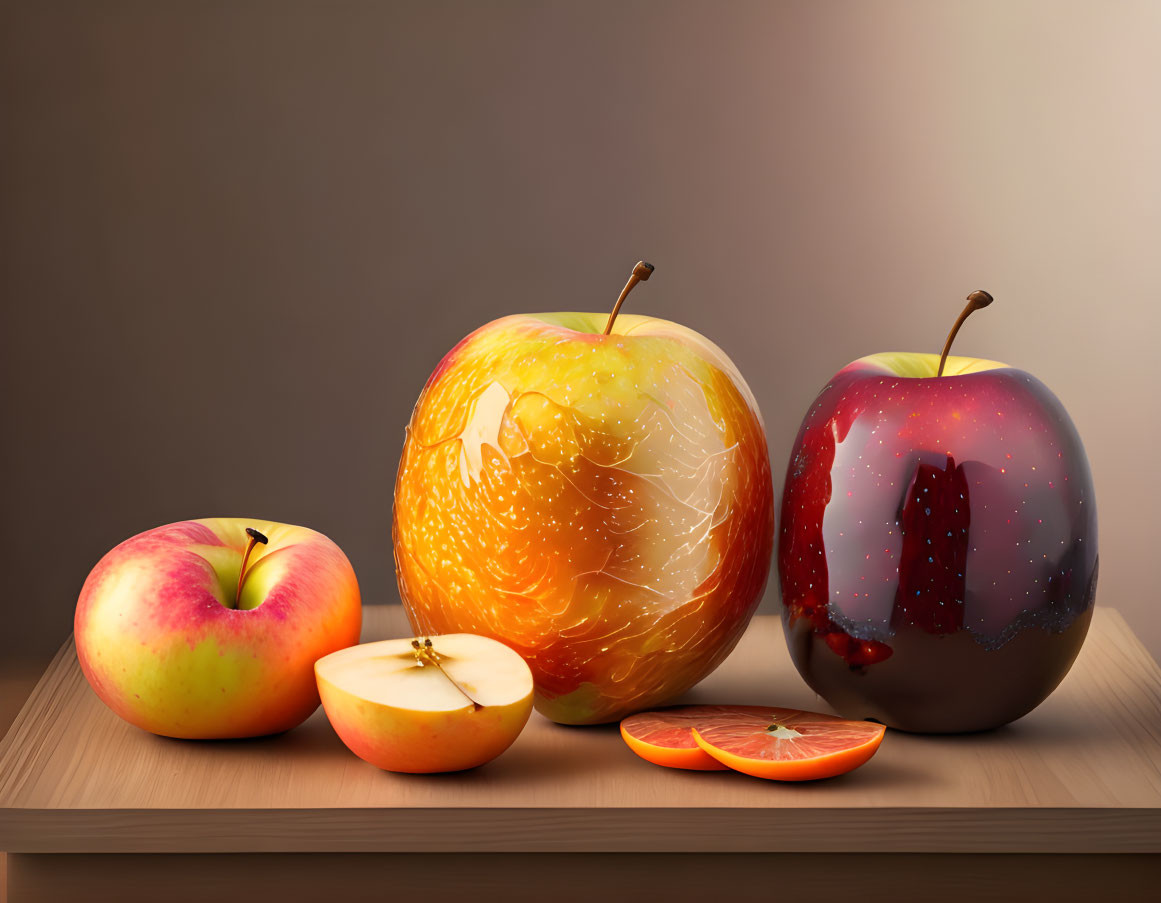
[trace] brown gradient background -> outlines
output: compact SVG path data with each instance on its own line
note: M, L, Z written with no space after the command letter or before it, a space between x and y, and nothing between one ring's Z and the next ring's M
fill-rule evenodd
M246 514L314 526L333 537L353 559L367 603L397 601L389 537L391 492L405 425L421 386L444 352L476 325L513 311L608 309L638 256L659 268L628 309L681 321L715 339L746 374L764 413L778 485L801 417L827 378L851 359L879 350L936 350L969 289L988 288L998 303L969 322L956 349L1031 370L1063 399L1084 438L1093 467L1101 519L1100 604L1119 607L1156 656L1161 653L1160 559L1161 261L1161 4L1154 2L773 2L27 3L0 6L0 366L3 372L0 653L7 661L48 654L68 633L79 586L105 550L137 531L187 517Z

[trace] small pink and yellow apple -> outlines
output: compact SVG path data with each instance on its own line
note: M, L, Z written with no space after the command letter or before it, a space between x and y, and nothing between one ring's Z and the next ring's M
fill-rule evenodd
M359 757L384 770L411 773L449 772L473 768L496 758L514 742L531 715L534 682L530 668L516 652L493 639L469 634L454 634L422 639L396 639L364 644L333 653L317 662L315 668L323 708L340 739Z
M358 642L361 625L360 595L354 571L342 551L328 537L306 528L243 518L189 520L152 529L126 540L102 557L83 585L75 615L75 642L82 671L99 697L120 717L145 730L168 737L206 739L260 736L289 730L305 720L320 704L312 667L318 658Z

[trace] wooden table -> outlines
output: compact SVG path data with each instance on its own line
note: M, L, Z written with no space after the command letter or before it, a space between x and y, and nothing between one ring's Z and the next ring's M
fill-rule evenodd
M348 753L320 711L288 735L251 741L189 742L154 737L119 720L96 699L79 670L71 640L61 649L0 746L0 849L8 850L11 901L46 900L220 899L225 886L270 900L441 898L582 900L720 895L769 901L797 892L816 900L1015 899L1051 893L1050 899L1156 900L1161 881L1161 671L1115 610L1099 609L1080 659L1057 692L1035 712L1005 729L950 738L889 733L876 757L856 773L820 783L782 785L727 772L683 772L655 767L632 755L613 726L573 728L554 725L536 714L510 751L479 770L451 775L412 776L383 773ZM776 616L760 616L728 661L687 699L825 708L792 670ZM395 606L366 609L365 640L407 634L403 613Z

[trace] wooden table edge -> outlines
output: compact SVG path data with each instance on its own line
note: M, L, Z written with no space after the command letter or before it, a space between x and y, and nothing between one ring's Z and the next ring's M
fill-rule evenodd
M511 808L374 809L86 810L0 809L0 849L14 853L435 852L681 852L966 853L1161 853L1161 809L1047 808L750 808L658 808L611 809Z
M558 807L213 809L34 809L7 805L0 794L0 850L16 853L279 852L690 852L953 853L1161 853L1161 808L1098 807L1040 808L1014 807L856 807L804 808ZM24 735L52 710L62 668L57 663L75 654L70 636L45 670L0 744L0 761L15 766ZM1104 607L1110 628L1126 643L1139 647L1154 670L1159 668L1116 609Z

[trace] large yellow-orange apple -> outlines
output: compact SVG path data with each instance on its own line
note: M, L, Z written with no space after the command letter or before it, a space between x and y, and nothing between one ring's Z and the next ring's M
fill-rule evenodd
M532 709L533 680L529 667L514 650L488 638L463 633L412 640L398 639L369 643L338 651L319 660L314 668L324 709L339 738L360 758L383 769L397 772L422 773L457 771L479 766L497 757L511 745L526 724Z
M752 393L729 358L707 338L679 324L643 316L616 316L626 293L653 269L640 262L610 314L550 313L503 317L474 331L447 354L423 388L408 429L396 483L393 532L398 582L411 625L418 634L466 632L494 637L517 651L533 668L537 709L556 722L577 724L607 722L664 703L701 680L725 658L742 634L762 594L769 570L774 526L772 483L763 425Z
M259 736L286 731L304 721L320 704L312 666L318 658L358 642L361 625L360 593L354 572L344 553L328 537L306 528L243 518L219 518L186 521L152 529L126 540L102 557L83 585L75 615L75 642L82 671L99 697L120 717L149 732L177 738L211 739Z

